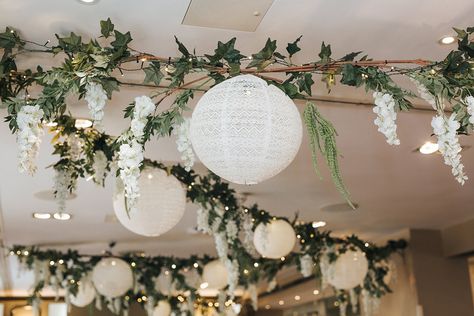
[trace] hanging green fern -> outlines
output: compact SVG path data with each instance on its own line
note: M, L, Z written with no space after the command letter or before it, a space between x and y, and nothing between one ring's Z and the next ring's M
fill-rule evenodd
M304 112L304 120L308 132L311 152L312 152L312 158L313 166L317 174L321 177L317 156L318 151L322 154L330 171L332 179L336 187L350 206L355 209L350 197L350 194L347 190L344 184L340 170L338 160L338 154L335 137L337 136L337 132L332 124L322 116L313 103L307 103Z

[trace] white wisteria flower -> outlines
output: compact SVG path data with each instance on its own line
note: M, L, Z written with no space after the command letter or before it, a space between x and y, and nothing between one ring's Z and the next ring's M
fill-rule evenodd
M144 134L144 129L146 125L147 121L147 117L152 114L155 109L155 105L149 97L145 96L135 97L135 103L133 115L133 118L131 122L131 132L138 142L141 142Z
M443 115L438 115L433 118L431 123L433 130L438 139L439 150L443 156L445 164L452 167L452 173L460 184L463 185L468 178L464 172L464 166L461 162L461 157L460 153L462 149L459 143L459 139L457 134L460 124L456 119L456 114L453 112L449 118Z
M209 212L207 209L203 208L199 208L197 212L197 230L201 232L209 234L211 233L211 229L209 225Z
M42 109L40 109L39 105L23 105L17 115L17 120L18 130L17 134L18 154L19 163L18 168L21 173L27 172L31 175L33 175L37 168L35 162L39 149L43 132L41 123L44 113Z
M186 171L190 171L193 166L195 162L195 155L193 150L189 132L190 128L190 118L185 118L183 122L175 126L174 125L173 134L177 136L176 143L177 149L181 154L181 160L183 161L184 165Z
M55 169L55 173L53 186L56 202L58 206L58 213L62 213L66 211L66 201L69 194L69 190L75 186L75 184L72 179L70 170L60 169Z
M246 213L243 218L242 223L242 228L244 233L244 237L242 242L243 246L248 253L253 257L258 257L259 255L254 245L253 240L254 236L253 225L252 217L250 214Z
M101 84L96 83L92 82L86 85L86 90L85 99L87 103L91 117L94 123L94 127L99 131L103 131L103 127L102 123L104 115L104 108L106 104L107 99L107 95Z
M229 220L226 225L226 227L227 239L228 243L233 244L236 239L237 239L239 231L239 229L236 222L233 220Z
M300 266L303 277L309 277L313 274L314 262L312 256L308 254L304 255L305 256L300 257Z
M385 135L387 143L391 145L399 145L400 141L397 135L397 127L396 122L397 114L395 111L395 101L392 95L387 93L378 92L374 92L373 96L375 100L375 106L372 111L378 116L374 121L375 125L378 126L378 131Z
M137 202L140 195L139 190L138 180L140 176L140 167L144 158L142 145L135 140L133 138L129 143L125 143L120 146L118 158L118 166L120 170L120 177L124 186L127 208L130 213L135 211Z
M467 111L469 115L469 123L474 125L474 98L473 96L469 96L464 99L466 100L464 100L467 106Z
M253 283L249 285L247 289L249 293L251 304L254 310L256 311L258 308L258 294L257 285Z
M215 230L213 234L215 241L217 253L219 257L221 260L225 260L228 256L229 247L228 246L226 235L225 231L221 232L215 232Z
M435 96L429 92L429 91L422 83L415 79L411 78L410 77L411 80L415 85L419 93L421 98L431 105L435 110L437 109L436 100Z
M102 150L99 150L95 152L92 167L94 174L93 173L93 178L95 183L103 185L105 178L107 170L108 162L108 160L105 154Z
M230 299L234 299L235 295L235 290L237 289L239 278L239 265L238 261L234 259L234 260L227 259L225 262L225 265L228 272L228 278L227 282L229 287L228 288L228 293L230 297Z

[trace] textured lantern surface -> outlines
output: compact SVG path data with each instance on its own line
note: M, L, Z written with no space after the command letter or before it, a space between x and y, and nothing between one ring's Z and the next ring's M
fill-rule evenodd
M70 294L70 301L72 305L79 307L84 307L92 303L94 300L96 296L96 292L93 285L91 280L88 278L82 278L78 284L78 290L76 294L77 295L74 295Z
M231 182L241 184L256 184L274 176L287 167L295 157L301 144L302 136L302 122L298 111L294 103L287 95L274 85L268 85L264 80L252 75L240 75L225 81L213 87L202 96L193 112L190 129L190 134L193 147L197 155L203 164L214 173Z
M168 301L164 300L160 300L156 306L153 311L153 316L167 316L171 315L171 310L172 312L171 306Z
M128 216L125 204L123 185L121 185L121 180L117 177L117 184L113 202L115 213L121 224L129 230L137 234L147 236L158 236L165 233L173 228L180 221L184 214L186 205L186 191L181 182L172 175L168 175L163 169L147 167L142 172L139 179L140 195L137 205L137 210Z
M295 232L292 226L287 221L281 220L274 220L267 224L261 223L256 227L254 235L254 245L258 253L267 258L275 259L279 259L289 254L293 249L296 241Z
M350 250L339 256L333 264L332 270L328 278L328 282L336 288L338 289L349 290L363 283L365 277L368 271L368 262L364 253L359 250L354 251Z
M203 269L202 278L203 283L207 283L207 288L219 290L224 288L227 284L228 274L227 270L224 264L219 260L214 260L205 265Z
M133 285L133 273L128 263L118 258L105 258L97 263L92 272L92 280L96 289L100 294L109 298L115 298L124 295Z

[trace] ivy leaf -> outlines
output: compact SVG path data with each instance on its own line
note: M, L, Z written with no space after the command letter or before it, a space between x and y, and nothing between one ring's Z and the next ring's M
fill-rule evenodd
M101 33L105 38L108 38L114 30L114 24L112 23L110 18L108 18L108 19L104 21L105 20L100 21Z
M174 36L175 38L176 44L178 45L178 49L182 54L185 57L189 57L191 55L188 50L184 45L184 44L181 43L176 36Z
M341 73L342 77L340 81L341 83L346 85L358 87L362 85L363 81L362 74L359 67L349 64L347 64L342 66L342 68Z
M300 92L304 92L311 96L311 88L314 83L314 81L312 78L312 74L310 73L306 73L301 77L299 78L297 82L299 89Z
M132 38L130 32L128 32L124 34L116 30L114 30L114 33L115 39L111 44L113 47L119 50L125 48L132 40Z
M0 48L6 49L10 49L14 48L17 42L17 39L14 33L11 29L7 27L5 32L1 33L0 34Z
M292 99L299 98L303 98L303 95L300 94L296 85L288 81L286 81L283 83L282 84L275 82L269 82L274 85L280 89L287 95Z
M288 43L286 49L288 53L290 58L295 54L301 50L301 49L298 45L302 37L302 34L301 36L297 38L294 42L290 43Z
M277 47L276 44L276 40L272 40L268 38L264 48L259 52L255 54L252 55L252 60L247 67L248 68L257 67L258 70L261 70L265 68L272 63L273 63L274 59L273 60L273 55Z
M331 58L332 51L331 50L331 46L329 45L325 45L325 44L323 41L321 45L321 50L318 56L321 58L321 62L324 64L330 62Z
M113 91L119 91L119 85L118 81L114 78L110 77L112 78L107 78L101 81L102 86L106 92L109 99L111 99Z
M56 34L56 36L58 40L59 47L62 48L67 54L67 52L72 53L79 51L81 49L82 41L82 37L77 35L73 32L71 32L69 36L70 37L60 37L60 36Z
M214 51L214 55L204 55L209 59L210 63L214 64L218 64L222 59L226 60L230 64L236 64L240 65L240 60L246 56L240 54L239 50L235 49L236 38L235 37L225 43L219 41L217 47Z
M353 52L348 54L341 58L341 61L353 61L356 57L362 53L362 51L357 51L359 52Z
M147 67L143 69L145 73L145 76L144 83L154 82L153 83L158 86L163 78L164 76L160 69L160 63L155 61L154 61Z

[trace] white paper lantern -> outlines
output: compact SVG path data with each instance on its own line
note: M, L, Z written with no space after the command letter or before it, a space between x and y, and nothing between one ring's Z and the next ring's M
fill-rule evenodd
M140 195L137 205L137 210L133 213L128 215L126 210L123 187L120 178L117 178L117 184L113 202L115 213L121 224L131 231L137 234L147 236L158 236L165 233L174 227L180 221L184 214L186 205L186 191L181 182L172 175L168 175L164 170L157 168L144 168L139 179Z
M190 269L182 273L183 274L185 279L185 283L190 287L195 289L199 289L199 288L202 283L202 279L199 273L198 273L197 269Z
M176 285L174 284L172 276L170 272L165 270L162 270L159 276L156 278L155 283L155 290L160 293L166 296L171 295L177 295L178 293L176 289Z
M292 226L286 220L274 220L267 224L260 223L256 228L254 235L254 245L258 253L267 258L278 259L287 255L293 250L296 240L295 232Z
M153 316L167 316L171 315L172 308L168 301L164 300L160 300L157 305L154 309L153 312Z
M94 300L96 296L96 292L91 280L90 279L86 277L87 278L82 278L78 284L78 290L76 294L77 295L74 295L70 294L70 301L72 305L79 307L84 307L92 303Z
M100 294L109 298L115 298L124 295L133 285L133 273L128 263L118 258L105 258L97 263L92 272L92 280L96 289Z
M338 289L349 290L363 283L365 277L368 271L368 262L364 253L359 250L353 251L349 250L338 257L331 268L332 270L328 278L328 282L336 288Z
M203 283L207 283L207 288L212 289L218 290L222 289L227 285L228 273L226 268L224 264L219 260L214 260L205 265L203 269L202 278Z
M190 135L193 147L198 157L205 166L219 176L231 182L241 184L256 184L274 176L287 167L294 159L301 144L302 136L302 125L300 115L294 103L287 95L274 85L268 85L264 80L252 75L240 75L225 81L213 87L202 96L193 112L190 128Z

